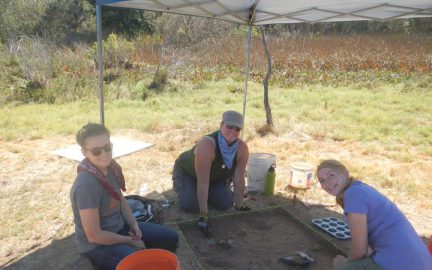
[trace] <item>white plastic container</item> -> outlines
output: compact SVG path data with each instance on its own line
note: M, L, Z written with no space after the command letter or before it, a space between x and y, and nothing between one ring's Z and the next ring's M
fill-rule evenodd
M248 192L264 192L264 187L265 177L268 170L272 164L276 165L276 157L274 154L266 153L251 153L249 157L247 165L247 188Z
M289 185L296 188L302 188L306 189L311 187L312 183L312 178L314 167L314 166L308 163L304 162L292 162L290 165L290 178Z

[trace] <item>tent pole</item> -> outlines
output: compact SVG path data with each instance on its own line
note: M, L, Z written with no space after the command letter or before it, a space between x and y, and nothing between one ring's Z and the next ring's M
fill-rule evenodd
M99 89L99 99L100 119L100 123L105 126L104 115L104 105L103 84L103 73L102 52L102 33L101 12L101 5L96 4L96 15L97 35L97 39L98 47L97 45L98 61L98 67Z
M243 121L245 124L245 117L246 101L248 93L248 78L250 61L250 57L251 39L252 25L249 25L247 36L246 49L246 54L245 73L245 86L243 102ZM241 133L241 137L243 140L243 136L244 132Z

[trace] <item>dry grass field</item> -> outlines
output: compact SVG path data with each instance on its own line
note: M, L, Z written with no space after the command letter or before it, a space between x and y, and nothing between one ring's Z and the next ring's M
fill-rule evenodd
M321 159L334 158L347 164L353 175L376 188L395 202L406 215L421 236L427 239L432 233L432 201L430 193L432 189L431 98L432 43L430 35L396 35L360 36L341 37L272 37L269 41L274 63L274 69L269 92L276 129L275 133L263 134L262 79L267 68L260 41L254 37L252 49L248 106L244 136L251 153L268 152L277 156L276 196L272 199L257 195L248 201L254 209L282 204L291 206L293 194L285 189L289 178L289 164L293 161L305 161L317 166ZM58 49L48 60L30 41L30 54L20 58L1 47L0 98L0 192L0 269L70 269L77 256L71 237L74 231L69 198L69 192L76 174L76 162L52 155L51 151L75 143L73 133L88 121L98 121L96 105L97 72L90 47L83 44L73 49ZM211 38L186 51L170 50L162 57L153 40L138 40L134 43L114 37L112 56L117 62L105 62L105 80L107 120L113 134L153 143L153 147L119 158L127 180L127 194L137 194L142 182L148 182L150 191L156 191L176 201L172 187L171 174L174 161L181 152L191 147L202 136L217 128L221 108L240 108L243 95L244 37ZM316 186L299 194L300 199L311 204L323 204L328 206L296 207L297 214L309 218L340 212L333 199ZM169 81L162 92L153 93L148 87L159 62L169 68ZM202 269L183 238L178 254L183 270ZM165 213L165 221L173 226L176 222L194 220L196 216L182 213L175 202ZM32 88L42 71L47 71L45 88ZM26 67L32 72L28 79L23 72ZM210 216L220 214L211 210ZM46 59L53 65L44 65Z

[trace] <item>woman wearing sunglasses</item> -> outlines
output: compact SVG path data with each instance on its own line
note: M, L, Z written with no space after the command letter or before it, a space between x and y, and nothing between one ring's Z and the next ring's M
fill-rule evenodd
M178 235L176 231L158 224L137 222L133 216L130 208L122 193L126 188L123 174L120 166L112 157L112 145L110 141L110 133L103 125L91 123L81 128L76 137L77 143L81 146L81 150L85 158L78 166L77 170L78 174L70 192L70 197L74 216L75 230L74 240L78 251L83 255L91 259L92 263L100 269L115 269L119 262L128 255L138 250L146 248L160 248L175 251L178 241Z
M173 175L173 181L174 189L178 194L181 208L188 212L199 212L198 226L206 233L208 229L208 203L220 210L225 210L231 207L234 201L237 210L250 210L247 206L243 204L243 197L245 185L245 181L244 176L249 154L247 144L239 138L243 125L243 118L241 114L235 111L225 111L223 115L219 130L205 136L191 149L181 154L177 159L174 166ZM232 181L234 188L234 199L230 187Z
M417 234L408 220L395 204L372 187L350 176L345 166L336 160L325 160L317 167L317 177L323 189L328 193L336 197L336 201L342 206L351 232L351 243L348 258L338 255L333 262L335 270L404 270L410 269L432 270L432 258L428 252L425 244ZM368 254L369 246L373 252Z

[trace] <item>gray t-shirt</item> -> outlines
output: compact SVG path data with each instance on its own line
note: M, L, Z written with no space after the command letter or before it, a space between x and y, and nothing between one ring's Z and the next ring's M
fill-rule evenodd
M96 177L86 172L81 172L78 175L71 189L70 196L74 218L75 228L75 232L74 239L78 252L83 253L97 247L97 245L90 243L87 238L82 225L79 210L94 208L99 208L100 226L102 230L110 231L115 233L121 230L125 224L121 214L121 202L115 199L109 195L98 181ZM108 174L107 179L116 192L120 193L120 187L111 169Z

